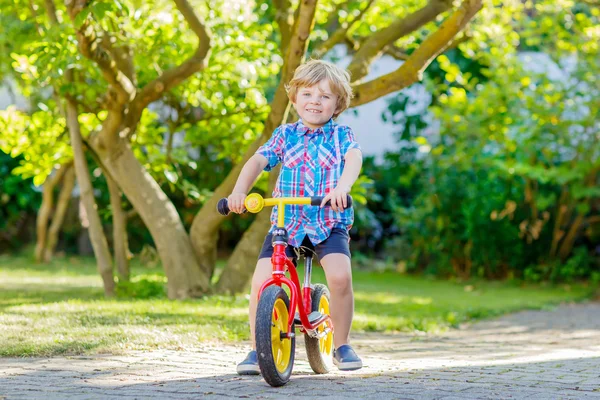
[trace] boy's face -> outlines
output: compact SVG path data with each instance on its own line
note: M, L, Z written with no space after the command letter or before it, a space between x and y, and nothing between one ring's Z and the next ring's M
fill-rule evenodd
M299 88L296 96L296 100L293 104L302 120L305 126L314 129L324 126L331 118L337 109L337 97L331 90L329 81L325 79L312 86Z

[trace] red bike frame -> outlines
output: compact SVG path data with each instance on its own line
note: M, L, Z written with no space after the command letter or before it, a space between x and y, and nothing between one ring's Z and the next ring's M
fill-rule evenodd
M258 296L260 298L265 288L271 285L275 285L279 286L286 285L290 290L290 310L288 322L288 336L292 335L292 324L294 321L295 315L294 310L298 309L299 316L302 324L301 331L313 331L323 323L327 321L332 327L332 323L329 315L323 315L313 322L309 321L308 316L312 308L311 299L311 286L306 286L301 290L296 267L287 256L285 251L286 245L278 243L274 245L274 251L271 260L273 267L273 274L271 278L264 282L260 289ZM286 270L289 271L291 279L285 276ZM298 306L298 299L300 299L302 306Z
M308 262L305 272L305 281L302 290L299 281L295 265L288 259L285 250L288 245L283 236L273 243L274 251L271 260L273 267L272 277L261 286L258 296L260 298L265 288L271 285L281 286L286 284L290 291L290 301L287 337L292 337L294 333L291 328L295 318L295 313L297 309L302 325L301 330L312 336L317 336L316 329L326 321L333 329L333 324L329 315L322 315L312 322L308 319L312 309L310 277L312 264ZM261 195L254 193L247 196L244 203L247 210L253 213L260 212L264 206L278 206L277 227L285 232L284 221L285 205L295 204L319 206L324 197L293 197L264 199ZM227 215L230 211L227 204L227 199L221 199L217 207L218 211L223 215ZM348 195L347 207L351 207L352 199ZM289 272L291 279L284 275Z

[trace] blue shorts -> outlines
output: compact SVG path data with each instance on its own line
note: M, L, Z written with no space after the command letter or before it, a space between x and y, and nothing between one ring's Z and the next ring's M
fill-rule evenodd
M322 242L314 246L306 235L301 245L315 252L319 260L322 260L326 255L334 253L343 254L351 258L349 246L350 237L346 229L338 228L333 228L329 237ZM271 258L273 253L272 238L272 234L270 233L266 235L266 236L258 259L267 258ZM297 251L299 249L288 245L286 248L286 255L291 258L294 263L296 263L298 256Z

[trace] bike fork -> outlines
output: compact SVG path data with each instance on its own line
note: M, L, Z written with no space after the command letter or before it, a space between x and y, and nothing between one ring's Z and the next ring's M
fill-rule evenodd
M303 306L305 311L306 309L307 314L310 314L312 305L311 302L311 285L312 263L313 259L312 255L310 256L305 256L304 269L303 298Z

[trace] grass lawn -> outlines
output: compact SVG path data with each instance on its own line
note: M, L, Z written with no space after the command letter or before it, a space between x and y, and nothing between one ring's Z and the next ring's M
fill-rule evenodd
M248 296L216 296L186 301L170 301L163 296L146 299L104 299L100 277L96 272L94 259L84 258L60 258L48 265L35 265L29 256L0 256L0 356L45 356L61 354L102 353L120 353L127 350L174 349L192 349L204 342L234 342L248 339ZM416 330L430 332L444 330L466 321L523 309L544 308L561 302L583 300L592 295L592 289L581 285L537 286L512 283L474 281L467 284L387 273L354 271L356 310L353 331L410 332ZM132 291L160 287L165 280L161 268L147 268L133 263L133 281L147 281L132 285ZM322 270L316 267L313 282L325 282Z

